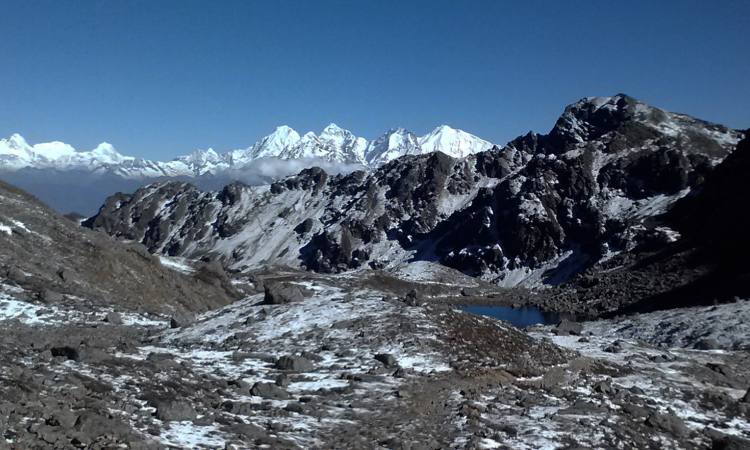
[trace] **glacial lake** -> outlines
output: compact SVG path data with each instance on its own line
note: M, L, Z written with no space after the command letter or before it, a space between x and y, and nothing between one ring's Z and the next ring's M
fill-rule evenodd
M515 308L506 306L490 305L461 305L460 309L470 313L489 317L506 321L519 328L540 324L545 325L553 325L559 322L559 315L555 313L544 312L537 308L533 307L527 307Z

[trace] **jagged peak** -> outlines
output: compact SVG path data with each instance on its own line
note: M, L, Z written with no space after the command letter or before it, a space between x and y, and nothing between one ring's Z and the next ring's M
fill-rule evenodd
M349 131L342 128L333 122L329 124L323 129L321 134L330 133L335 133L345 131Z

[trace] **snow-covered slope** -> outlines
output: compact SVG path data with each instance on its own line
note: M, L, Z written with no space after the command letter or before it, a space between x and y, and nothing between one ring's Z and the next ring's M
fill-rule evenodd
M402 128L398 128L390 130L370 143L368 147L366 156L367 162L373 165L380 165L391 161L401 156L421 154L422 150L419 142L419 138L409 131Z
M441 125L428 134L419 138L418 142L421 148L421 153L427 153L439 151L455 158L462 158L472 154L492 148L494 145L487 141L481 139L464 131L452 128L447 125Z
M0 141L0 171L16 171L24 169L35 169L65 171L74 170L95 173L107 173L130 179L142 179L168 177L194 177L219 174L234 170L241 170L256 161L270 159L307 161L307 165L313 165L317 161L375 167L402 156L441 151L453 157L463 157L493 147L490 143L468 133L445 126L439 127L429 134L420 138L403 129L392 130L372 142L332 123L324 128L318 135L310 131L302 136L290 127L281 126L248 148L232 150L221 154L212 149L198 150L170 161L153 161L122 155L110 143L103 143L90 151L78 151L70 145L58 141L31 145L18 133Z

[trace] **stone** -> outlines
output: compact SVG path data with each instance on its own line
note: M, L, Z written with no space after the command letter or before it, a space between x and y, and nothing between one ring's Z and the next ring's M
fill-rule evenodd
M276 368L280 370L296 372L309 372L314 370L314 366L312 362L306 358L299 356L283 356L277 360L275 364Z
M398 365L396 358L391 354L380 353L375 355L374 359L380 362L387 368L399 366Z
M58 292L49 289L45 289L40 291L38 295L38 299L42 302L47 304L56 303L60 302L64 300L64 295Z
M115 325L122 325L123 323L122 318L120 314L116 312L110 312L105 316L104 321L106 322Z
M720 349L721 347L720 343L716 339L710 338L705 338L698 341L694 344L694 348L698 350L711 350Z
M580 323L568 320L569 319L562 319L558 324L555 329L556 333L559 335L580 335L583 330L583 325Z
M179 313L174 315L170 319L170 328L181 328L188 325L193 322L194 319L188 314L183 313Z
M422 303L421 299L419 295L415 289L411 289L406 295L404 301L408 306L420 306Z
M78 350L72 347L68 346L61 346L57 347L53 347L49 349L53 357L60 357L64 358L68 360L78 361L80 358L80 354Z
M157 409L155 415L159 420L166 421L184 421L196 419L197 413L191 404L186 401L171 399L160 399L153 401L152 405Z
M264 287L265 294L264 301L265 304L283 304L297 302L304 300L304 296L301 289L297 286L289 283L281 282L271 283L273 282L265 282Z
M260 382L256 382L252 387L250 391L250 395L271 399L288 399L290 396L285 390L278 386L274 383Z
M675 436L680 437L684 436L688 434L688 430L683 421L675 415L671 413L654 413L648 417L645 422L648 426L670 433Z

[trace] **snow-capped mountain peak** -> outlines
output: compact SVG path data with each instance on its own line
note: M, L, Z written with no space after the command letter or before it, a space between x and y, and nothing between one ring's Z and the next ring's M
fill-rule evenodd
M348 130L346 130L340 127L336 124L335 123L331 123L325 127L322 131L320 135L320 136L329 135L336 135L346 133L348 133Z
M278 126L273 132L259 140L252 146L220 153L212 149L198 150L165 162L145 160L120 154L113 145L103 142L91 151L79 151L69 144L57 141L30 145L21 135L16 133L5 139L0 139L0 170L14 171L26 168L65 170L111 171L124 178L144 178L168 176L198 176L230 169L241 169L256 160L266 158L323 160L329 162L375 167L405 155L415 155L437 151L441 151L453 157L463 157L490 148L492 144L468 133L443 125L422 138L403 128L394 128L371 142L334 123L330 123L317 134L311 131L302 135L287 125Z
M422 153L427 153L439 151L456 158L462 158L472 154L492 148L493 144L464 131L453 128L447 125L440 125L431 132L419 138L419 143L422 149Z
M421 149L417 136L411 132L402 128L393 128L376 139L372 141L368 147L366 155L367 162L371 165L376 166L389 162L399 157L406 155L421 154Z

